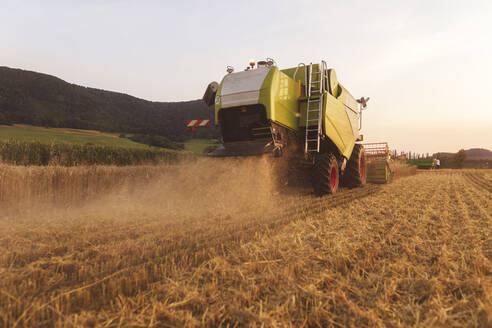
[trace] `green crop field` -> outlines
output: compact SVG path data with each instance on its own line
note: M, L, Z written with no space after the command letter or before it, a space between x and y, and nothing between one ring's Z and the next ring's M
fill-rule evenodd
M175 150L157 147L150 147L145 144L135 142L127 138L121 138L115 134L103 133L98 131L55 128L47 128L24 125L17 125L13 126L0 126L0 162L4 163L22 165L59 165L66 166L89 165L132 165L166 163L174 163L183 158L195 157L191 152Z
M23 126L16 125L14 126L0 126L0 140L6 140L13 139L19 141L23 141L27 142L32 141L37 141L41 143L62 142L72 144L88 144L108 146L132 148L148 148L148 146L143 144L132 141L126 138L119 138L117 134L101 133L96 131L69 129L56 129L22 125Z
M186 141L184 145L185 146L185 150L188 151L198 154L203 154L206 149L210 147L217 147L220 145L218 141L207 139L193 139Z
M408 159L406 160L406 164L412 165L420 167L429 167L429 168L433 166L433 159L431 158L429 159Z

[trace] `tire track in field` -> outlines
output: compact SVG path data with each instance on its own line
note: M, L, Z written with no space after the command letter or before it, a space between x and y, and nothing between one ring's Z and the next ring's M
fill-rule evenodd
M460 180L459 176L456 187L451 194L451 201L450 208L452 208L454 213L453 217L454 221L453 227L455 238L459 238L463 242L455 245L472 245L474 247L460 250L464 255L463 261L466 259L468 265L472 264L479 267L482 265L474 253L478 249L488 261L492 261L492 232L490 228L490 211L486 211L490 206L490 198L486 196L488 194L484 189L478 188L469 182L468 174L464 174Z
M253 241L269 233L273 233L292 222L305 219L312 215L317 215L329 209L375 194L384 187L373 185L368 185L362 188L343 190L337 194L320 198L311 195L279 197L278 201L272 202L272 207L267 211L261 212L256 210L238 214L238 218L230 219L219 226L214 226L212 221L207 220L206 226L194 227L191 221L185 232L159 241L163 241L163 247L159 247L159 251L166 258L164 262L159 262L160 274L150 274L147 287L137 287L142 296L152 290L152 285L161 281L172 278L173 270L172 266L186 267L188 272L192 272L196 268L206 264L209 259L215 256L224 256L231 253L245 242ZM44 297L37 298L37 302L43 307L58 305L57 297L88 285L93 291L111 283L106 279L109 275L116 285L132 279L132 275L145 270L145 266L156 259L142 254L139 261L134 261L120 271L115 266L111 272L101 272L90 281L86 281L69 286L68 289L55 289ZM459 207L453 207L452 224L446 229L452 239L459 238L461 231L461 224L459 220ZM413 187L413 200L423 201L426 209L424 213L428 212L437 194L418 195L419 188ZM440 191L441 194L451 192L451 185L454 190L454 194L461 192L464 182L461 176L457 176ZM128 256L142 252L145 245L136 245L134 252ZM109 297L102 302L104 306L114 301L114 297ZM92 291L90 297L99 293ZM73 302L68 296L66 302ZM204 243L197 242L199 237ZM70 314L76 311L68 310ZM478 190L471 187L472 191ZM75 298L80 296L73 294ZM454 200L458 201L458 196Z
M242 222L235 221L222 225L220 231L215 227L210 227L207 232L202 230L200 236L194 236L190 239L195 240L199 237L200 240L206 240L206 244L201 247L193 242L188 248L198 251L206 248L210 249L231 242L235 245L246 240L252 234L265 229L277 229L282 226L286 225L295 220L301 220L311 215L321 213L327 209L339 206L353 200L369 196L379 190L381 186L372 185L368 185L362 188L347 190L337 194L320 198L312 196L295 197L288 202L292 205L277 209L273 207L271 211L262 212L261 214L253 213L245 215L246 220ZM177 249L170 245L177 253L186 252L190 251L181 248ZM229 245L227 248L233 247ZM166 254L171 256L171 253ZM301 203L307 205L300 205Z
M373 186L377 188L370 186L364 190L346 190L342 193L335 195L322 198L321 199L307 196L305 197L300 197L300 199L312 199L313 202L307 211L303 213L301 209L296 211L294 208L294 213L299 215L296 219L302 220L302 219L319 213L323 213L325 208L331 208L339 206L347 202L351 202L354 200L363 198L376 192L382 187L378 186ZM412 201L421 202L421 207L425 208L424 214L427 215L435 201L436 196L447 195L450 183L447 183L445 188L437 193L432 190L427 190L426 195L419 195L418 191L419 187L413 186L411 195ZM318 271L312 271L307 275L303 275L303 280L316 281L316 277L322 276L323 270ZM228 260L234 262L235 258L229 256ZM329 202L329 205L325 203L330 199L338 201ZM258 238L255 234L254 239L248 241L254 242ZM353 191L357 196L355 197L348 191ZM288 214L289 212L286 208L284 214ZM399 197L402 197L403 193L399 193ZM229 254L221 254L221 256L226 256ZM278 220L283 220L280 216ZM271 261L275 263L276 259ZM231 249L231 253L235 252ZM416 221L416 228L418 224ZM265 262L269 261L267 258ZM263 231L262 234L266 235ZM412 235L413 231L409 234ZM437 246L433 247L437 249ZM317 286L316 282L314 285ZM346 197L341 197L342 195Z
M479 189L486 190L484 191L492 192L492 183L484 177L483 173L473 172L466 172L468 173L464 173L465 178L474 186Z
M486 180L483 174L479 173L469 173L465 175L477 186L481 187L481 188L486 190L490 192L492 191L492 183L489 182L491 181Z
M456 232L456 244L458 247L457 251L460 257L457 262L459 269L453 271L460 271L469 276L473 275L482 282L474 286L470 281L453 279L456 281L451 280L451 293L455 299L463 299L470 298L469 308L479 308L482 303L470 297L471 293L471 287L475 289L479 295L486 295L491 293L490 284L492 281L490 278L490 273L492 269L492 241L491 236L492 232L489 225L490 219L490 212L485 209L490 207L490 198L487 191L469 183L469 174L464 174L463 178L458 178L459 184L458 189L455 193L455 201L456 223L453 228ZM452 311L458 314L461 310L461 314L471 322L470 314L457 307ZM452 271L450 276L455 275Z
M282 201L282 206L260 214L244 213L244 221L237 220L218 226L212 224L205 226L191 227L186 231L162 240L158 252L161 256L157 259L153 256L145 256L145 250L135 245L134 253L142 254L138 260L128 252L125 256L135 259L126 267L116 266L109 270L104 270L92 276L90 280L84 279L82 281L74 280L61 288L54 288L51 292L33 300L32 307L41 308L58 301L60 295L72 295L72 290L85 289L88 285L92 291L91 295L97 295L102 291L94 292L95 289L107 290L108 284L114 283L114 279L120 280L130 279L136 272L145 271L147 266L154 263L161 263L157 274L148 272L147 287L140 290L146 290L153 284L161 280L165 276L172 275L174 268L183 265L187 266L189 270L196 268L216 256L225 256L244 243L256 238L269 231L276 230L296 220L300 220L323 212L327 209L339 206L348 202L368 196L378 191L382 187L374 185L368 185L361 188L344 190L337 194L320 198L311 195L291 197ZM28 272L24 278L29 280L32 273ZM107 276L111 276L112 281L106 280ZM107 304L112 300L111 296L105 303ZM72 297L78 297L75 293Z
M475 226L478 220L486 220L480 214L473 201L473 194L469 193L477 190L474 186L470 186L465 176L457 174L449 177L446 184L440 183L439 187L441 195L440 203L437 207L436 219L441 218L442 227L437 231L439 243L437 260L438 266L438 280L445 276L444 291L441 301L444 308L448 308L456 315L463 317L464 322L473 322L470 309L477 308L481 305L471 296L475 294L486 293L485 285L475 284L464 277L479 276L485 278L486 273L490 268L479 253L481 245L484 253L482 241L483 231ZM462 307L461 300L470 298L469 303Z
M483 254L490 262L492 259L492 232L490 226L490 215L491 201L487 192L484 192L484 189L478 189L473 187L463 188L462 196L463 206L467 208L468 210L470 222L469 227L478 236L476 244L480 245Z
M459 227L459 234L460 238L464 239L468 238L470 240L465 243L468 245L472 245L477 244L471 241L476 240L476 236L472 233L471 229L473 225L472 222L472 216L474 216L474 211L477 208L472 208L470 207L466 197L466 184L459 187L460 191L454 190L454 198L456 202L457 212L455 216L457 221L460 223L452 225L457 228Z
M221 241L227 236L232 236L245 231L252 231L271 224L275 225L281 221L285 224L293 220L292 215L296 219L303 218L299 215L305 212L312 214L319 213L329 208L341 205L351 200L364 197L378 190L379 186L367 185L362 188L350 189L343 189L337 194L320 198L312 195L280 196L272 202L272 206L269 211L255 210L244 213L234 212L224 216L219 213L213 216L202 218L192 217L179 221L164 223L166 229L169 233L167 237L161 240L162 252L180 248L191 239L203 240L216 238ZM69 248L56 254L66 260L72 260L76 258L83 258L88 254L98 253L109 254L113 248L125 248L128 241L128 236L132 236L132 244L143 242L145 248L145 240L149 233L162 230L163 222L148 219L144 222L118 225L113 227L108 231L84 237L73 245L77 250L75 252ZM46 252L40 252L26 254L27 260L26 264L34 264L38 261L46 258ZM57 242L61 243L63 239L62 235L73 234L73 230L61 235L57 233ZM83 237L84 226L75 228ZM22 254L18 254L16 260L20 264L22 260ZM99 274L104 275L112 271L104 271ZM7 258L3 262L10 262ZM197 219L199 223L197 228Z
M466 184L464 179L460 179L458 174L452 181L451 187L449 191L449 199L448 203L449 217L449 224L446 229L448 238L450 240L449 245L453 245L453 248L461 247L461 245L468 245L466 242L458 242L457 239L464 241L468 236L469 216L467 207L463 206L463 201L461 195L462 191ZM455 254L464 251L461 249L455 249Z

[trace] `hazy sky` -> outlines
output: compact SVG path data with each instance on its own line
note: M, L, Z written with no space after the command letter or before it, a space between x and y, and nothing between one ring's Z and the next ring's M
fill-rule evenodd
M175 101L201 98L208 82L221 79L228 64L240 69L246 66L249 58L273 57L281 68L296 66L300 62L318 62L323 59L337 71L338 79L356 97L371 96L363 121L363 133L368 141L389 141L392 148L424 152L456 151L460 148L482 147L492 149L492 107L491 103L492 51L492 1L209 1L136 1L124 0L44 1L0 0L0 65L48 73L77 84L127 93L145 99L159 101Z

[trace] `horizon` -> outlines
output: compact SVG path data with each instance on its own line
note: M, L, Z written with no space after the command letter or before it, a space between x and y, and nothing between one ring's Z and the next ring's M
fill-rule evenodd
M358 1L336 5L323 2L311 2L312 6L299 8L292 1L263 3L254 1L243 4L220 2L208 5L192 1L169 5L146 1L95 2L89 1L83 3L47 1L40 4L34 1L7 1L0 12L1 44L7 45L0 53L0 65L52 75L73 84L128 94L141 99L164 102L185 101L200 99L208 82L223 78L227 64L238 70L247 65L249 58L273 57L281 69L296 66L300 62L317 62L323 59L336 70L339 80L355 97L370 96L368 110L364 112L362 132L366 142L388 141L392 149L423 153L456 152L460 149L480 148L492 149L492 112L488 96L488 78L492 73L492 46L486 31L492 30L492 5L486 1L477 1L467 4L456 1L446 2L445 8L438 2L414 2L410 4L396 4L386 1L371 5ZM249 13L248 20L241 20L242 15L228 15L224 12ZM313 13L313 5L320 9ZM306 38L306 30L313 34Z

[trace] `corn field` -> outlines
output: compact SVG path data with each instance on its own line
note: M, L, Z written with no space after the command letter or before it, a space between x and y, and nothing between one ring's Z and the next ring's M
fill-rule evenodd
M11 139L7 141L0 141L0 161L7 164L22 165L59 165L66 166L89 165L131 165L165 163L174 163L193 156L187 153L170 150L151 148L131 148L86 144L77 144L59 143L53 142L49 144L38 142L32 142L20 141Z

